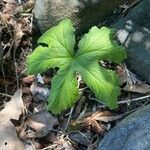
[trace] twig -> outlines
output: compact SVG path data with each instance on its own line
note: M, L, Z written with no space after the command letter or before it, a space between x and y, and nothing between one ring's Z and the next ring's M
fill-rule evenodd
M22 0L17 0L17 3L22 4Z
M47 150L50 149L48 150L54 149L57 145L58 144L55 144L51 145L42 149L39 150Z
M126 8L125 8L121 14L118 18L119 19L123 18L128 12L130 9L138 5L141 1L142 0L137 0L135 1Z
M66 131L70 122L71 118L74 108L73 106L70 111L69 115L66 126L65 125L65 129Z
M5 81L6 79L6 77L4 67L4 63L3 56L3 52L4 48L2 51L1 49L2 53L0 57L2 57L2 60L0 60L1 61L0 63L2 74ZM7 85L5 83L5 91L7 95L8 92ZM1 40L1 39L0 38L0 40Z
M81 75L78 75L78 81L77 79L78 83L77 88L81 87L80 86L80 84L82 80Z
M81 92L87 89L89 87L83 87L85 88L81 88L80 87L79 92Z
M4 80L6 80L6 77L4 69L3 60L2 61L1 67L2 73ZM6 84L5 87L5 92L8 93L8 89Z
M87 103L84 108L76 120L78 121L79 119L80 121L81 117L82 119L85 114L87 110Z
M146 95L148 96L144 96L137 98L131 99L120 101L119 100L118 104L130 103L129 102L141 100L145 99L150 98L150 95Z
M29 141L33 149L33 150L37 150L36 149L32 141L30 139Z
M122 104L129 103L135 101L137 101L145 99L150 98L150 95L146 95L148 96L144 96L132 99L122 100L124 101L119 101L118 104ZM94 100L99 102L103 105L100 107L105 107L105 105L97 99L96 98L92 98L89 96L90 101L91 100Z
M145 106L149 101L146 102L142 105L138 107L133 110L128 111L123 114L125 115L129 114Z
M17 89L19 89L19 83L17 70L17 64L15 56L16 54L16 49L14 49L13 58L14 56L13 61L14 59L15 72L16 77Z
M19 82L17 70L17 64L15 60L15 71L16 77L17 89L19 89Z
M8 94L2 93L0 93L0 95L7 96L5 97L10 97L11 99L12 96Z
M88 137L83 133L79 131L76 131L79 133L84 137L88 140L86 141L89 141L91 145L91 142Z

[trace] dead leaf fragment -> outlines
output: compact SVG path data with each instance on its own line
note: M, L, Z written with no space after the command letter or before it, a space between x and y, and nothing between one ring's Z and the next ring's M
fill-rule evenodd
M14 42L14 49L18 49L17 48L20 44L22 38L25 33L22 31L22 23L20 22L17 23L17 21L14 26L14 40L13 38Z
M79 115L81 113L82 107L86 99L85 95L84 97L83 95L80 100L79 100L75 111L76 115Z
M27 118L26 125L30 127L36 131L36 136L38 137L42 137L46 136L49 132L49 131L53 129L54 126L58 125L58 119L50 114L50 113L46 111L42 111L37 113L36 113Z
M34 98L34 101L37 102L43 101L47 101L49 94L49 89L43 86L44 87L37 86L39 85L32 84L30 88L31 91Z
M22 5L18 4L16 0L7 0L6 3L5 7L3 11L3 12L8 14L12 16L19 12L23 9Z
M62 133L62 135L58 136L58 138L55 142L54 144L50 145L51 150L52 149L59 150L77 150L79 149L75 149L73 146L73 145L68 138L69 137L65 137Z
M70 133L69 134L69 138L73 141L79 144L85 146L83 147L88 147L89 143L90 145L91 143L90 139L92 135L90 133L89 135L87 131L87 133L77 132L79 131L75 131Z
M30 75L24 78L23 79L23 83L26 84L31 84L34 80L34 75Z
M136 75L128 69L126 65L124 64L120 66L117 66L117 73L119 76L120 81L120 85L123 85L125 83L131 85L132 85L142 82L138 79L137 75Z
M122 115L115 115L110 112L111 111L106 111L100 112L98 111L96 112L89 117L88 117L84 120L89 121L94 120L98 121L102 121L107 123L108 122L114 121L122 117Z
M141 82L142 83L139 83L132 85L129 84L124 87L123 90L128 91L140 93L147 94L145 93L150 93L150 85L149 85L145 83Z
M44 81L41 75L42 74L37 74L35 78L37 85L44 85Z
M21 114L24 107L22 100L22 91L20 90L18 90L11 99L6 105L4 109L0 112L0 136L1 134L0 143L0 149L5 150L15 150L19 149L20 150L25 150L24 145L18 138L16 134L16 130L14 126L10 120L10 119L14 119L18 120L19 119L19 115Z
M126 78L128 78L125 70L123 67L124 66L117 66L117 74L119 75L120 85L122 85L127 82L128 79Z
M23 91L20 90L16 91L16 92L9 102L6 103L5 107L0 113L0 114L5 116L5 119L7 116L7 119L13 119L18 120L20 115L22 112L24 108L24 105L22 99L22 92Z
M82 128L86 129L91 130L99 134L103 134L106 129L105 125L104 127L102 123L103 122L107 123L118 119L122 117L122 115L115 115L113 114L109 111L105 111L101 112L97 111L97 112L90 114L90 116L88 116L79 120L75 121L71 121L70 126L73 127L78 128Z

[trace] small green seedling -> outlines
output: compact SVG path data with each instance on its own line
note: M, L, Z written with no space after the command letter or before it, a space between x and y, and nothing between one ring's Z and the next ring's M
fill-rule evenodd
M95 94L96 98L103 102L111 109L117 108L117 98L120 93L119 80L117 74L113 71L100 66L98 62L100 60L105 60L114 62L119 63L126 58L126 54L125 49L117 44L113 39L114 31L106 27L98 28L95 26L90 29L88 33L84 35L78 44L78 49L76 53L74 49L75 41L75 36L74 32L75 30L70 20L67 19L62 21L56 26L55 26L50 29L39 38L38 42L39 46L35 49L33 53L28 56L27 61L27 69L29 74L35 74L43 72L50 68L60 67L57 74L51 81L51 90L49 98L48 110L53 112L54 114L58 114L75 104L79 97L79 91L77 87L76 73L80 74L83 80L87 85L93 92ZM46 45L48 46L41 46Z

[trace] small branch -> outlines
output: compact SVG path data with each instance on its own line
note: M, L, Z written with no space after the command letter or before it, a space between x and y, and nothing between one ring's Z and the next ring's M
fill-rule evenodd
M77 121L83 118L87 110L87 104L85 104L85 106L81 113L79 115L77 119L76 118Z
M32 141L30 140L29 140L31 145L33 149L33 150L37 150L36 149Z
M3 57L3 52L2 55L0 57L2 57L2 59L0 63L1 67L1 69L4 80L6 80L6 77L4 68L4 64L3 60L4 62ZM8 90L7 85L5 85L5 91L7 95ZM3 51L3 50L2 49L2 51Z
M81 92L87 89L89 87L83 87L85 88L81 88L80 87L79 92Z
M132 99L122 100L124 101L119 101L118 104L123 104L132 102L141 100L145 99L150 98L150 95L146 95L148 96L144 96ZM100 107L105 107L105 105L97 99L96 98L92 98L89 96L90 101L91 100L94 100L99 102L103 105Z
M82 80L81 75L78 75L78 81L77 79L78 83L77 88L81 87L80 86L80 84Z
M74 108L73 106L70 111L69 115L66 126L65 125L65 129L66 131L70 122L71 118Z
M118 104L130 103L129 102L142 100L145 99L150 98L150 95L146 95L148 96L144 96L137 98L131 99L120 101L119 100Z
M51 145L42 149L39 150L49 150L54 149L57 145L58 144L54 144L52 145Z
M17 68L17 64L15 56L16 54L16 49L14 49L13 58L15 68L15 72L16 78L17 89L19 89L19 82Z
M15 60L14 59L15 69L16 81L17 85L17 89L19 89L19 80L17 70L17 64Z
M138 107L133 110L128 111L123 114L125 115L129 114L143 107L147 104L148 104L149 101L146 102L142 105Z
M4 96L9 97L11 98L12 96L8 94L2 93L0 93L0 95Z

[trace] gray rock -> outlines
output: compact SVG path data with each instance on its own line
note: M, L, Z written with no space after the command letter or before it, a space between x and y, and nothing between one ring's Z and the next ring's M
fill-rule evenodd
M114 27L118 30L117 37L120 42L126 47L127 47L128 57L127 62L133 69L135 71L142 77L147 81L150 83L150 28L150 0L143 0L140 4L131 10L127 15L127 16L117 22L113 27ZM99 148L99 150L149 150L150 148L150 104L146 106L130 115L126 118L121 121L117 126L104 137L100 143Z
M42 32L44 32L51 27L57 24L63 19L66 18L70 18L73 22L76 28L79 32L86 31L92 26L97 24L102 21L103 21L107 18L108 20L108 16L112 16L114 11L120 4L124 4L126 2L123 0L113 0L115 1L109 0L36 0L36 3L33 11L36 23L39 27ZM129 0L129 2L135 1L133 0Z
M128 56L127 63L130 65L131 69L135 71L140 76L149 83L150 83L150 10L150 0L143 0L141 3L130 11L127 16L117 22L113 27L115 27L118 31L118 32L117 36L119 41L126 47L127 47Z
M111 131L104 137L100 143L99 148L99 150L149 150L150 148L150 103L149 105L145 106L137 111L130 115L122 121Z

